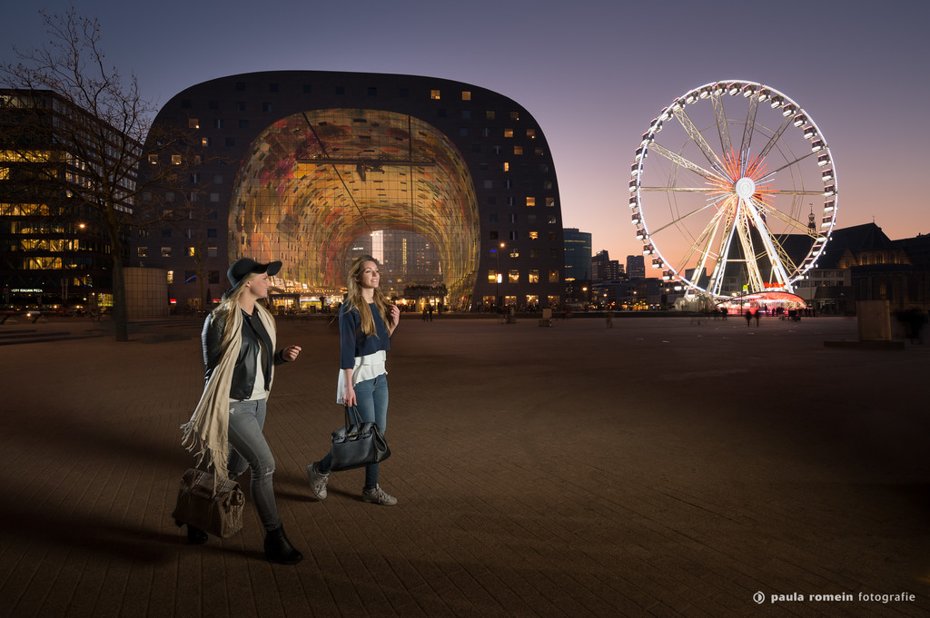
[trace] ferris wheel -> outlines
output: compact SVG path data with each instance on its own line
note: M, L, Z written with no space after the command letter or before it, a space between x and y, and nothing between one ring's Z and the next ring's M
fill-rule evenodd
M664 281L680 280L689 290L703 292L718 298L770 290L793 292L823 252L837 218L837 182L834 162L826 140L808 112L786 95L768 86L741 80L726 80L700 86L675 99L650 123L635 154L631 172L629 206L637 238L643 242L643 252L653 268L661 270Z

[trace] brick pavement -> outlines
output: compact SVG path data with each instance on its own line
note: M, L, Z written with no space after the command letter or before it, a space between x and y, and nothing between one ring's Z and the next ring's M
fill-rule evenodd
M5 396L0 420L0 616L266 616L794 615L925 616L930 604L927 380L930 346L911 346L900 352L824 348L823 340L855 338L855 321L825 317L796 323L765 319L757 330L743 320L616 319L610 331L600 319L571 319L544 330L528 319L509 326L490 320L404 321L390 354L391 406L388 435L394 455L382 468L383 485L401 501L394 509L360 502L361 471L334 474L325 503L309 501L302 466L323 454L329 433L342 419L334 402L337 334L322 321L280 321L280 342L304 345L299 363L278 369L266 431L277 460L276 489L284 526L306 559L295 567L273 566L262 560L260 524L249 504L244 531L234 538L189 548L170 518L179 476L189 462L177 431L200 393L197 323L171 325L168 336L140 334L124 345L102 338L5 346L0 351ZM915 602L803 602L755 605L754 592L805 594L914 592Z

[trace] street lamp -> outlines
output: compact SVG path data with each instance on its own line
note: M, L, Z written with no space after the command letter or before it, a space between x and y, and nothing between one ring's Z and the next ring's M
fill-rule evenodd
M499 247L496 251L497 259L497 271L496 282L497 286L496 299L497 308L499 311L502 305L500 291L500 285L502 281L502 275L500 263L500 255L505 247L505 242L499 243Z

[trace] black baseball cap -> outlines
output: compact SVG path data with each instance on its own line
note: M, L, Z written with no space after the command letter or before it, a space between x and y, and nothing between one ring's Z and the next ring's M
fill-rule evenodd
M238 287L249 274L259 274L266 273L270 276L276 275L279 271L282 265L282 261L274 261L264 264L258 262L250 258L240 258L233 263L229 268L227 272L227 277L232 287L230 292Z

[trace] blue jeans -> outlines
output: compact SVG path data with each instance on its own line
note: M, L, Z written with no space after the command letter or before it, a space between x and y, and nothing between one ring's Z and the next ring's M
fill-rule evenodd
M382 374L370 380L360 382L354 386L359 414L363 422L375 422L382 433L386 433L386 424L389 396L387 374ZM364 489L372 489L378 484L379 476L379 463L366 465L365 484ZM326 475L330 470L333 457L329 453L318 462L318 470Z
M273 474L275 470L275 461L262 431L265 420L267 399L231 402L230 407L228 437L231 448L228 464L229 478L236 478L250 468L251 472L250 490L252 499L255 503L259 516L266 531L274 530L281 525L276 506L273 487Z

